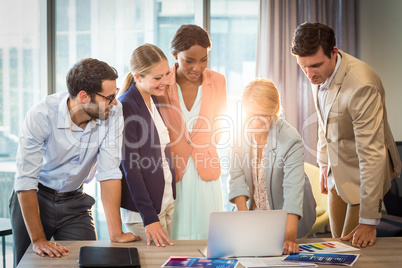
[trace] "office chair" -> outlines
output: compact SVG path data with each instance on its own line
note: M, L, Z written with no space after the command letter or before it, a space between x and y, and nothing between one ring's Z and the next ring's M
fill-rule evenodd
M317 216L316 221L313 226L308 235L312 235L315 237L318 232L324 229L325 226L329 224L329 220L328 205L327 195L322 194L320 191L320 171L318 167L311 164L305 162L304 165L306 174L309 178L313 193L315 199L317 204L316 211Z
M388 193L384 197L384 205L387 212L382 214L381 222L377 227L377 236L382 237L389 237L402 236L402 178L395 177L391 183L391 188ZM396 142L396 143L400 157L402 156L402 141Z

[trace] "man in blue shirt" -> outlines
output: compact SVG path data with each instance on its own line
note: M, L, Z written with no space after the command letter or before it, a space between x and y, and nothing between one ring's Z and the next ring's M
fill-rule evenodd
M96 240L97 236L91 212L91 208L95 201L92 197L84 193L82 184L93 179L96 170L96 179L100 181L102 201L107 221L110 239L114 242L127 242L141 239L131 233L123 233L119 209L121 196L121 173L119 169L121 158L122 131L124 126L121 103L114 99L118 90L116 87L117 71L106 63L95 59L87 58L77 62L67 74L68 93L60 93L51 95L30 109L27 114L21 132L16 162L17 166L14 188L10 202L11 221L14 237L14 264L17 265L31 242L36 253L41 256L60 257L67 254L69 250L58 243L48 240Z

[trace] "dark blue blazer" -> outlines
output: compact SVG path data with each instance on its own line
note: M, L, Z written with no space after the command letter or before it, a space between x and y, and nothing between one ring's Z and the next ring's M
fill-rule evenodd
M120 167L123 175L122 182L122 192L121 207L134 211L139 212L143 220L144 226L154 222L159 221L158 214L160 213L162 200L164 192L165 181L163 172L160 142L157 130L146 105L139 91L133 83L128 90L119 97L123 107L123 114L125 122L122 159ZM165 148L165 153L172 175L172 181L173 197L176 198L176 182L172 159L168 146ZM154 102L157 107L157 100L152 96Z

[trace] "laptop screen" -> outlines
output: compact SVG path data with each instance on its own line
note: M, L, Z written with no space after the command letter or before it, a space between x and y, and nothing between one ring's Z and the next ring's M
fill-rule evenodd
M264 211L242 211L220 212L212 212L210 215L207 250L207 258L235 257L256 256L277 256L282 255L283 246L286 224L287 212L284 210L268 210Z

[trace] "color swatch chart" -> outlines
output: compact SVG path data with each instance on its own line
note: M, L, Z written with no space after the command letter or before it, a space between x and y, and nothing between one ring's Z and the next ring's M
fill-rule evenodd
M342 243L337 241L332 241L328 242L312 243L303 244L299 244L300 253L328 253L339 252L350 251L359 250L359 249Z

